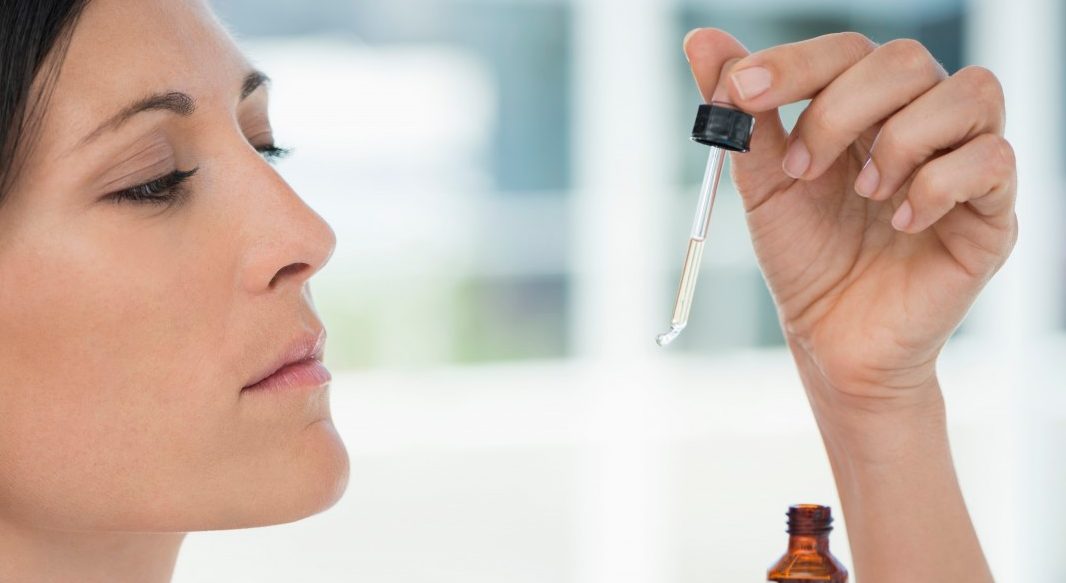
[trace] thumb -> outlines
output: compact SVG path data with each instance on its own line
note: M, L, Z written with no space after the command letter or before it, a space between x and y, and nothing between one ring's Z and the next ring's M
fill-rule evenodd
M750 152L732 155L733 180L744 201L745 209L750 210L758 206L773 194L794 181L783 172L782 164L786 149L787 133L783 127L778 110L774 109L755 114L755 127L752 137ZM705 102L731 102L727 86L731 66L750 53L739 41L727 33L717 29L706 28L691 31L684 41L684 49L700 92Z

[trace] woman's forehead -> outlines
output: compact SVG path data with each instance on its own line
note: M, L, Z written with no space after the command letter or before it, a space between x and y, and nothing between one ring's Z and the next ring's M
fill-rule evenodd
M75 143L96 126L132 102L152 94L179 91L190 95L199 101L208 101L214 98L232 99L234 85L238 86L250 67L227 32L219 23L207 5L199 0L92 0L77 24L50 99L42 130L48 135L50 126L61 129L62 139Z

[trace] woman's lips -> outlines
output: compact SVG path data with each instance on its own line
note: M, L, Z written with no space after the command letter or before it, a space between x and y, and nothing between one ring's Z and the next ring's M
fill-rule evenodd
M302 334L297 336L260 374L256 375L242 391L259 391L289 389L304 387L313 388L323 386L331 380L331 375L322 363L322 358L325 341L325 330L319 330L317 334Z
M244 391L264 391L303 388L317 388L330 382L331 375L327 368L317 359L307 359L301 361L288 364L266 378L253 385L245 387Z

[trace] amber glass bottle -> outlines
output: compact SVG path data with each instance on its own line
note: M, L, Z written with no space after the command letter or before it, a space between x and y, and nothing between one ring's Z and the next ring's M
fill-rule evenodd
M808 583L817 582L846 583L848 579L848 572L843 566L829 551L829 534L832 529L832 519L830 507L808 504L789 507L788 518L789 547L787 553L768 570L768 580L783 583Z

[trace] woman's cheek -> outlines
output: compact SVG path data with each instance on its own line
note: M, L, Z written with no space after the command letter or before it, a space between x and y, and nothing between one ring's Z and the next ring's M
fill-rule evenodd
M81 243L80 250L53 243L19 253L5 253L0 259L6 277L0 282L0 318L6 331L0 338L0 370L6 371L0 389L0 501L5 512L26 513L43 522L78 520L84 524L55 524L59 528L100 526L100 521L136 521L134 516L121 517L132 508L150 510L149 489L166 487L181 488L181 482L195 478L195 463L211 458L239 388L230 386L217 358L225 315L212 312L220 302L194 283L205 281L167 257L155 257L153 268L141 262L142 252L131 252L125 262L103 253L88 254L83 250L108 248Z

